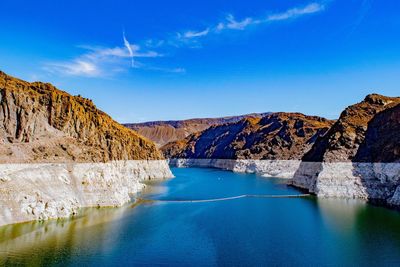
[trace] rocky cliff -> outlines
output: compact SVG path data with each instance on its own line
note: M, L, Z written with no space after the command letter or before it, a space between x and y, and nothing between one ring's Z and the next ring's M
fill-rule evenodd
M398 98L388 108L374 116L369 122L368 125L364 140L361 143L353 159L356 162L400 162L400 98ZM395 103L399 103L396 106L392 107Z
M152 142L142 137L135 132L124 127L113 120L105 113L97 109L91 100L78 96L73 96L56 88L50 84L38 82L30 83L11 77L0 71L0 162L64 162L68 161L81 162L105 162L115 160L163 159L161 155Z
M31 83L17 79L0 72L0 207L0 225L35 220L66 217L76 214L78 209L82 207L118 206L130 201L130 198L144 187L143 180L173 177L166 162L153 143L114 121L106 114L96 108L92 101L78 96L73 96L56 88L50 84L37 82Z
M293 184L315 193L320 196L355 198L363 198L391 205L400 205L400 141L398 132L400 128L400 97L387 97L375 94L370 94L363 101L347 108L343 111L340 117L327 133L316 141L311 150L304 155L303 160L294 176Z
M326 135L316 141L311 150L304 155L303 161L319 162L322 161L326 162L361 161L375 162L383 160L387 158L391 163L394 160L393 155L395 149L395 141L398 137L390 138L396 135L395 128L391 129L390 126L396 127L396 109L390 110L400 103L400 98L396 97L388 97L376 94L372 94L365 97L364 101L348 107L342 113L340 117L327 133ZM387 141L392 148L391 155L382 149L386 147L382 144ZM374 147L374 153L369 155L366 146L370 147L372 144ZM381 141L377 139L385 139ZM379 138L376 137L380 134Z
M263 117L269 113L254 113L239 116L235 116L216 118L204 118L173 121L158 121L141 123L137 123L123 124L127 127L136 131L140 134L146 137L154 142L159 146L161 146L171 142L183 139L189 135L198 132L202 131L213 125L219 125L227 123L231 123L236 122L244 118L256 118Z
M244 119L235 123L213 126L201 132L193 134L182 140L166 144L162 149L166 157L170 158L170 163L177 166L196 166L221 168L241 172L256 172L266 176L273 176L291 179L292 184L324 197L360 198L396 207L400 206L400 98L373 94L366 96L364 100L345 109L335 123L321 118L289 113L272 113L260 119Z
M29 221L62 218L77 214L80 207L91 207L120 206L130 201L133 196L145 187L143 181L152 179L161 179L173 177L165 160L131 160L129 161L113 161L105 163L40 163L18 164L0 164L0 221L0 225Z
M169 158L225 159L240 159L287 160L300 159L306 151L310 149L313 143L329 129L333 122L324 118L313 116L308 116L298 113L273 113L260 118L246 118L234 123L229 123L221 125L213 126L201 132L193 134L182 140L169 143L161 148L165 156Z

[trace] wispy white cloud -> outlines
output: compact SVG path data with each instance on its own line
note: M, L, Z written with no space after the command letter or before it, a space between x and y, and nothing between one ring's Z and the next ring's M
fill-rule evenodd
M184 68L168 68L160 67L149 66L145 67L146 70L159 71L159 72L170 73L181 74L186 73L186 69Z
M271 21L275 21L286 20L290 19L304 15L316 13L324 10L325 6L321 4L317 3L312 3L300 8L293 8L281 13L272 14L267 17L266 22Z
M209 33L210 29L208 28L202 31L188 31L183 34L184 37L187 38L195 38L205 36Z
M100 76L101 72L97 65L92 62L82 59L78 58L70 61L60 62L56 62L46 63L44 67L45 70L51 73L55 73L64 74L70 76L80 76L93 77Z
M86 51L79 56L67 61L53 62L49 62L45 64L45 69L50 72L55 72L61 74L79 76L95 77L111 75L122 71L126 71L127 65L132 68L141 69L171 73L185 73L185 68L167 68L154 66L137 61L136 59L145 58L154 58L163 56L164 55L154 50L154 49L163 51L167 46L178 48L182 47L191 48L201 48L202 46L200 39L208 36L221 34L226 31L243 31L252 26L270 23L276 23L280 21L292 20L300 17L317 13L325 10L325 4L314 2L303 6L291 8L281 12L271 13L267 16L253 17L247 17L240 19L235 18L233 14L228 14L223 20L202 30L188 30L175 33L169 38L162 40L147 40L140 43L144 45L144 48L136 44L131 44L126 37L125 32L122 33L122 46L112 47L79 46Z
M292 8L287 10L283 12L273 13L265 17L247 17L243 19L239 20L235 18L233 14L228 14L223 21L218 22L215 26L211 26L201 31L190 30L182 33L177 33L176 37L176 41L180 42L184 44L190 45L190 47L200 47L196 39L199 37L201 37L212 34L219 34L227 30L244 30L250 26L281 21L298 18L299 17L316 13L323 11L325 8L324 4L317 3L313 2L304 6ZM165 43L171 43L175 46L181 46L176 44L176 42L170 41Z
M159 53L151 50L148 51L142 50L140 46L129 43L123 34L124 46L122 47L112 47L114 48L91 46L78 46L86 51L79 56L66 61L48 62L45 64L44 69L50 72L66 75L77 76L95 77L104 76L111 76L116 73L123 71L127 63L126 60L130 58L130 65L134 68L138 68L142 65L135 64L134 58L153 58L163 56Z
M155 51L150 50L144 51L139 45L129 44L129 50L124 43L124 47L118 47L110 48L98 46L78 46L88 51L85 55L90 58L97 59L105 58L109 57L122 58L147 58L162 57L163 55Z
M246 18L240 21L235 20L234 16L231 14L230 14L226 17L226 21L228 22L222 22L218 23L216 27L217 31L220 31L224 29L243 30L248 26L252 24L254 24L254 20L251 18Z
M226 17L226 21L218 23L215 28L215 32L220 32L227 29L236 30L245 30L248 26L266 23L270 22L287 20L291 19L305 15L316 13L324 10L325 6L321 4L317 3L311 3L307 5L302 7L292 8L280 13L275 13L271 14L266 17L254 18L248 17L242 20L237 21L231 13Z

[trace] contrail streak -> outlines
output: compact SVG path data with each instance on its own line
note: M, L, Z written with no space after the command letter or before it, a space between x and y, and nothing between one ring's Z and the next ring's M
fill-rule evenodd
M132 68L133 68L135 64L134 63L134 56L132 48L129 42L126 38L125 36L125 32L123 30L123 38L124 44L127 49L129 53L129 55L131 59L131 64Z

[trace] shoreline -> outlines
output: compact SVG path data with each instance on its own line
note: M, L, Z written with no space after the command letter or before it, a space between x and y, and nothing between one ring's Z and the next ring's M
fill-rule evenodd
M0 164L0 203L3 208L0 212L0 226L30 221L65 218L75 215L81 207L113 207L120 206L131 201L131 196L143 190L145 180L159 180L173 177L166 160L130 160L128 161L113 161L105 163L36 163L14 164Z
M265 177L274 177L288 179L288 184L314 194L319 197L330 198L361 199L371 202L378 203L383 203L384 206L393 207L400 207L400 163L370 163L348 162L303 162L299 160L261 160L207 159L169 159L168 161L171 166L182 167L210 167L233 171L233 172L256 173Z

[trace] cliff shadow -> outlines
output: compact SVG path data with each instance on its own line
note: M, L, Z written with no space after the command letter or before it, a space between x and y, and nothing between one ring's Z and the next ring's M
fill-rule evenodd
M312 162L302 161L293 176L291 184L296 187L297 187L308 190L308 192L313 193L317 193L317 179L320 173L322 172L323 168L323 163L321 162Z
M352 160L353 174L355 177L359 177L368 197L371 202L388 204L395 193L397 188L400 184L400 119L400 104L394 107L390 108L376 114L368 124L364 139L359 146L356 154Z
M301 160L301 162L293 177L292 182L293 185L304 189L308 189L309 192L317 194L317 184L319 175L323 170L323 163L324 155L327 149L329 144L327 139L322 136L318 136L313 145L309 151L305 153ZM326 133L328 134L330 130Z

